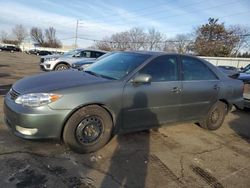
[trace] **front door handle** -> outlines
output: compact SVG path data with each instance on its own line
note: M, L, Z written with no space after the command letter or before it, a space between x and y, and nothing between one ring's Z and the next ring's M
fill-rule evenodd
M170 90L175 93L180 93L181 92L181 88L177 87L175 87Z

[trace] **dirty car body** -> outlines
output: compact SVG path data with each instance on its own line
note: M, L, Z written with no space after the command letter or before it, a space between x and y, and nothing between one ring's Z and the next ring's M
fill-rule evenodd
M238 78L238 79L243 81L244 85L244 90L243 94L244 100L244 107L249 108L250 108L250 68L247 69L243 72L241 72Z
M173 54L168 54L160 52L117 52L93 64L84 71L65 71L44 73L22 79L15 83L4 99L4 111L6 123L17 136L28 139L49 138L63 138L72 149L83 153L94 151L105 145L108 141L111 135L153 128L169 123L190 121L195 122L206 122L209 114L216 124L218 117L234 105L242 107L243 102L242 91L243 85L241 81L232 79L226 76L215 67L206 61L192 56ZM211 112L218 103L223 104L222 113ZM220 125L216 127L210 127L206 124L209 129L217 129ZM223 116L220 121L224 120Z

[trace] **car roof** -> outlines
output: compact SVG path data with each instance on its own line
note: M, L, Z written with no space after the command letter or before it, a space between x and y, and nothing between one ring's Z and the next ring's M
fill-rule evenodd
M154 56L167 55L174 55L179 56L190 57L200 59L202 59L198 57L193 55L186 54L182 54L173 52L157 51L134 51L130 50L132 51L118 51L116 52L121 52L136 53L141 54Z
M100 52L107 53L108 51L101 50L95 49L81 48L76 48L78 49L74 49L78 51L86 50Z

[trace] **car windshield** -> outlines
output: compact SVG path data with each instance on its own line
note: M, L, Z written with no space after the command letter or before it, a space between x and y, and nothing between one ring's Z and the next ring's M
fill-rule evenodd
M62 55L64 56L71 56L75 55L81 51L79 50L74 50L67 52Z
M112 54L104 58L99 60L87 68L86 67L85 72L101 76L112 79L119 80L123 78L137 67L143 63L144 61L150 57L150 55L140 54L134 53L119 52Z

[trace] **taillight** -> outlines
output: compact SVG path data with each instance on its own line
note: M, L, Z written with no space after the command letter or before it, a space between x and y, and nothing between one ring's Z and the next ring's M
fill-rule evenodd
M250 94L250 84L248 83L246 83L244 84L243 93L248 94Z

